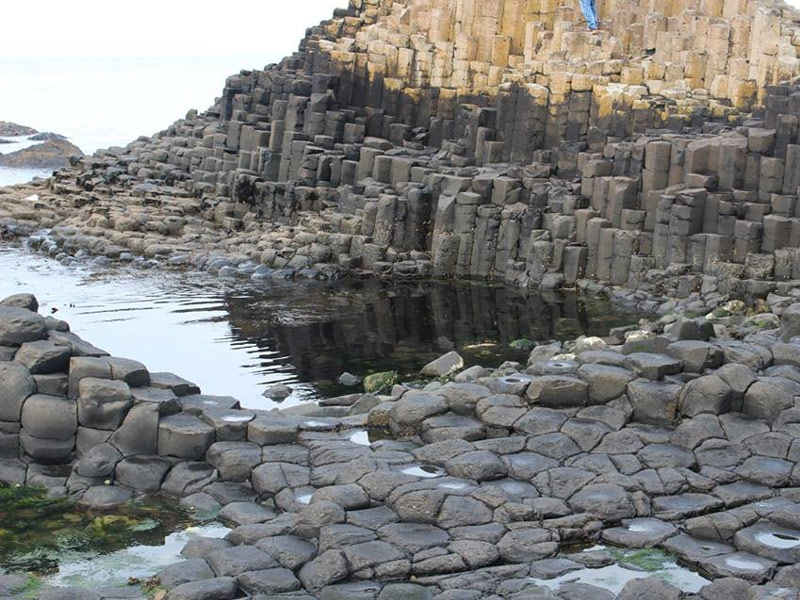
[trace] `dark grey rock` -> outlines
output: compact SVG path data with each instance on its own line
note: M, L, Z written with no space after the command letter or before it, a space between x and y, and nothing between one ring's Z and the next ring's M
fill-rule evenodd
M47 333L45 321L41 315L26 309L15 306L6 306L0 305L0 345L15 346L45 338Z
M415 553L432 547L445 545L450 539L450 535L445 531L432 525L417 523L400 522L386 525L378 530L379 538L410 553Z
M23 402L36 391L35 382L25 367L16 363L8 362L0 362L0 381L4 382L0 388L0 421L19 422L21 415Z
M587 383L575 377L549 375L536 378L531 382L526 391L526 396L531 404L552 408L564 408L585 406L589 398L589 387Z
M256 546L268 554L278 562L281 566L292 570L296 570L304 564L314 558L316 554L316 548L314 544L298 537L286 535L263 538L256 543Z
M611 522L636 516L636 509L630 496L620 485L602 484L591 484L584 487L569 499L569 505L578 510L589 514L606 521Z
M188 558L204 558L211 553L220 550L228 549L232 547L232 543L226 540L218 538L196 537L188 541L181 551L181 556Z
M430 587L409 583L390 583L385 585L378 595L378 600L432 600L434 592Z
M180 412L180 404L176 395L171 390L158 388L150 386L148 387L140 387L131 389L134 405L156 405L158 414L166 416Z
M170 456L188 459L198 459L203 457L206 451L214 441L214 429L196 417L185 413L180 413L160 419L158 433L158 453L163 456Z
M269 508L253 502L233 502L225 506L219 513L219 518L225 521L231 522L236 525L240 525L266 522L276 516L275 512Z
M680 600L684 597L682 591L678 588L657 577L648 577L641 579L635 579L627 583L618 595L616 600L652 600L657 598L660 600Z
M124 382L90 377L80 379L78 397L78 420L82 426L100 429L113 430L120 426L133 402L128 384Z
M100 357L76 356L74 352L70 360L69 373L68 398L78 398L80 382L85 378L111 379L111 369L106 358Z
M627 360L628 366L638 373L641 377L652 380L662 380L665 376L675 374L680 372L681 368L681 361L673 358L667 355L643 352L637 352L628 355Z
M112 445L107 443L103 443L92 447L84 454L78 462L75 467L76 472L82 476L91 478L102 477L107 477L112 475L117 464L123 457L121 453Z
M301 585L299 581L291 570L279 567L270 569L246 572L238 577L240 588L245 592L249 594L256 594L260 593L269 594L279 594L284 592L288 592L300 589Z
M680 411L685 416L691 417L705 413L717 415L728 412L731 408L734 397L733 391L729 385L719 377L712 375L708 375L693 380L686 384L680 394Z
M210 464L218 469L220 476L223 480L240 482L248 480L253 469L261 463L262 455L261 447L251 442L238 442L220 441L211 445L207 452L207 459Z
M277 562L270 556L255 546L241 545L209 553L205 558L217 577L236 576L249 571L255 571L269 569L278 566Z
M21 364L27 368L31 374L46 374L67 371L71 354L68 347L57 345L48 340L38 340L36 341L23 343L14 356L14 361Z
M238 586L237 579L230 577L219 577L212 579L186 583L178 586L169 592L165 600L231 600L236 597Z
M344 554L341 550L328 550L306 564L299 570L298 577L306 589L314 591L336 582L347 577L349 571Z
M670 344L667 348L667 354L672 357L681 361L685 371L696 373L701 373L708 369L718 368L721 364L723 359L723 354L721 350L713 344L706 342L694 340L682 340Z
M732 554L725 554L709 557L700 563L701 567L715 577L735 577L755 583L761 583L770 577L776 568L776 562L745 552L737 552Z
M507 476L507 469L501 460L493 453L486 451L473 451L462 454L447 461L445 467L452 476L480 481L498 479Z
M419 431L422 423L425 419L446 412L449 408L447 401L443 397L423 392L408 392L398 401L393 404L391 410L391 425L394 432L401 435Z
M76 435L78 426L76 403L63 397L49 396L41 394L36 394L29 397L23 404L21 423L27 434L39 438L53 440L67 440L72 438Z
M780 331L782 341L787 342L796 336L800 336L800 303L795 303L786 308L781 315L781 327Z
M123 381L131 387L146 387L150 385L150 377L149 373L144 365L137 361L129 359L117 357L108 357L107 360L111 369L112 380Z
M168 474L162 486L162 490L171 495L180 497L197 492L215 480L216 474L215 469L206 463L196 462L183 462L176 465Z
M676 418L679 403L680 385L650 381L646 379L637 379L628 384L626 391L627 395L633 409L632 420L641 423L665 426L671 426Z
M43 591L39 597L40 600L101 600L102 596L98 593L94 591L75 587L60 587Z
M171 390L175 395L180 397L200 393L200 388L195 384L174 374L166 372L150 372L150 385L154 388L165 390Z
M264 463L253 470L251 476L254 489L262 498L274 495L287 488L295 488L309 485L310 479L310 471L308 467L295 464L274 462L276 463Z
M589 404L603 404L620 396L625 392L628 383L637 377L632 371L620 367L598 364L585 364L578 369L577 374L589 384Z
M299 431L299 426L294 422L285 419L259 416L248 423L247 435L247 439L262 446L271 445L291 444L296 442Z
M140 404L130 408L119 428L111 434L109 441L125 455L130 456L142 454L151 455L158 453L158 438L159 410L158 406L147 404Z
M158 572L157 576L161 584L169 590L185 583L210 579L214 577L214 573L209 567L205 560L199 558L175 563Z
M38 301L34 295L29 293L18 293L6 297L0 300L0 306L7 307L15 307L25 309L34 313L38 312L39 306Z
M139 492L154 492L159 490L164 479L171 466L171 462L164 458L156 456L147 456L143 455L125 458L116 466L116 478L119 484Z
M20 431L20 444L25 453L36 460L44 463L59 462L63 462L69 459L75 447L75 438L69 438L65 440L44 439L32 436L24 429Z
M116 507L124 504L130 500L132 496L131 492L125 489L115 486L94 486L87 489L80 500L80 504L91 508L104 509Z

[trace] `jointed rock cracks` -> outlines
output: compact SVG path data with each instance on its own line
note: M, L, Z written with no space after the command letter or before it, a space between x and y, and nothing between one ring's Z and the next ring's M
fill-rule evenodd
M780 589L798 589L800 550L800 302L752 317L737 314L696 319L665 318L632 331L535 347L527 365L508 363L494 370L474 366L417 390L400 385L358 406L373 406L364 414L333 418L325 415L334 399L309 417L240 408L234 398L202 395L196 385L170 373L151 373L138 361L109 356L70 332L65 322L38 315L35 297L22 293L0 302L0 416L2 420L0 478L4 484L45 485L94 509L110 509L138 495L160 491L176 498L186 510L215 513L234 528L224 539L195 539L183 549L184 560L158 574L171 599L282 598L612 598L614 594L588 584L565 583L551 591L540 579L615 562L608 550L577 551L576 544L600 542L631 548L661 547L714 580L701 591L704 598L730 587L743 597L782 597ZM622 590L620 598L681 598L682 591L645 573ZM354 428L387 426L395 437L363 445L351 439ZM58 589L43 592L42 598L101 598L105 592ZM429 371L461 364L452 354L431 364Z
M297 53L278 64L230 77L218 102L203 114L192 111L160 134L81 159L44 182L0 190L0 237L20 237L66 264L82 258L205 270L224 277L325 279L345 275L493 278L513 285L603 291L624 303L664 314L660 320L610 332L608 337L535 346L527 363L465 369L452 353L425 368L444 379L417 390L397 384L384 394L328 401L312 415L240 409L235 398L207 396L187 380L103 352L70 332L67 323L38 315L35 297L23 293L2 301L0 317L0 482L47 486L94 509L112 508L137 495L162 491L190 511L215 514L234 528L225 538L189 542L183 561L158 574L169 600L288 599L442 600L613 599L615 593L581 581L546 582L559 576L616 562L608 548L580 550L584 543L665 550L714 581L697 592L705 600L796 599L800 583L800 154L798 90L800 19L785 5L765 0L717 3L610 3L601 7L608 32L580 34L577 13L540 2L353 0L329 21L309 30ZM697 598L644 572L616 595L621 600ZM115 590L43 590L45 600L119 598ZM394 438L359 445L353 428L388 428ZM761 298L749 308L735 298Z

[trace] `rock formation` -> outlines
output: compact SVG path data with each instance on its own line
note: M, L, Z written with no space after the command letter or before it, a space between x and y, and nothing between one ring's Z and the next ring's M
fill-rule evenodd
M38 133L36 129L11 122L0 120L0 136L7 136L11 137L32 135Z
M16 168L43 169L57 169L69 165L71 158L78 158L84 155L80 149L65 138L56 134L38 134L45 136L42 142L7 154L0 154L0 166Z
M244 71L228 79L219 102L201 115L193 111L162 133L98 154L54 179L46 203L95 238L100 253L117 232L144 231L126 216L145 205L179 201L182 216L189 209L230 232L245 229L237 254L276 269L359 270L394 276L478 277L549 288L572 287L588 279L676 297L704 289L722 294L764 294L800 279L800 205L797 194L800 183L800 86L790 82L799 75L800 19L796 10L770 0L727 2L677 0L657 9L646 3L605 2L599 8L607 30L599 35L583 34L576 7L542 1L410 0L353 0L349 9L337 11L333 19L309 30L297 53L261 71ZM164 226L171 233L160 244L169 256L182 230ZM13 215L22 198L5 198L6 215ZM75 213L75 199L97 208Z
M458 355L450 352L422 370L440 378L419 389L395 384L385 395L355 394L327 400L310 412L240 409L236 398L203 395L197 386L171 373L151 373L138 361L111 356L70 332L66 322L38 315L34 296L19 293L0 302L0 483L48 487L54 494L71 494L91 510L109 510L145 493L162 492L196 514L214 514L234 528L224 539L196 539L183 548L184 560L157 574L169 600L227 600L240 597L301 599L362 598L371 600L432 599L676 599L688 598L678 588L642 574L616 594L595 585L553 581L560 575L605 567L618 561L609 549L582 551L575 545L598 542L627 549L660 548L709 577L699 596L710 599L731 588L737 598L792 598L800 586L800 445L797 427L800 417L800 302L775 297L756 315L747 317L740 302L701 319L674 316L599 338L536 346L526 364L508 363L495 370L475 366L465 370ZM56 589L41 591L41 599L109 600L121 592ZM389 428L393 438L369 442L364 426ZM144 598L131 589L124 598Z

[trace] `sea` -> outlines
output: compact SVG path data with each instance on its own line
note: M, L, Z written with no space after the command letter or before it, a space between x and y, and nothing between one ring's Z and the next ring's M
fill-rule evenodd
M264 56L135 58L0 58L0 119L63 135L87 154L112 146L123 146L143 135L151 135L166 128L193 108L202 111L213 105L223 88L227 77L244 69L259 69L281 57L279 51ZM11 185L50 175L49 171L0 167L0 185ZM0 153L8 153L33 144L26 137L6 138L14 143L0 145Z

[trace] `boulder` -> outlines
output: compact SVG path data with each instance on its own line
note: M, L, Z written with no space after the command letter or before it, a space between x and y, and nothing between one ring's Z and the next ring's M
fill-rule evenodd
M47 331L44 317L27 309L14 306L0 306L0 346L19 346L25 343L40 340L46 337Z
M56 345L52 341L46 340L39 340L31 342L27 342L21 345L14 358L14 361L23 365L28 369L31 374L46 374L66 371L68 366L71 353L68 347Z
M122 381L118 381L88 377L80 380L78 392L78 420L82 426L100 429L113 430L119 427L133 403L133 399L128 384Z
M63 440L74 439L78 429L77 412L76 402L61 397L36 394L31 396L23 403L21 423L23 428L29 435L44 439L55 440Z
M534 378L525 393L530 403L555 409L564 408L581 407L587 404L589 397L589 385L582 380L575 377L551 375Z
M177 414L162 418L159 423L158 432L158 454L162 456L168 456L187 459L199 459L203 457L206 451L214 441L214 429L197 417L182 412Z
M26 399L36 391L36 385L28 370L20 364L9 362L0 362L0 400L0 421L17 422L21 419L22 406Z
M421 375L429 377L446 377L464 368L464 362L462 357L455 351L451 351L424 366L421 371Z
M796 336L800 336L800 303L794 303L785 309L781 316L781 324L780 333L782 341L787 342Z

